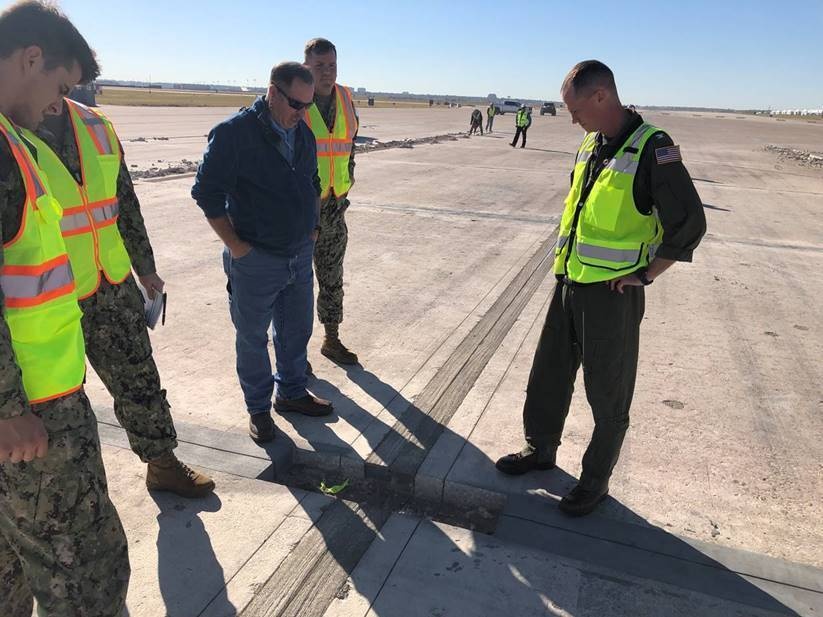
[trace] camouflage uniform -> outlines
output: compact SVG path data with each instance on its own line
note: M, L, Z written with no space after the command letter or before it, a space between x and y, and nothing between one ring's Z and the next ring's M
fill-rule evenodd
M131 274L122 284L110 284L103 276L99 289L91 296L79 302L83 313L82 323L88 360L113 398L116 417L126 431L132 450L145 462L155 459L177 447L176 435L165 390L161 389L160 378L153 357L145 319L142 296ZM124 159L121 164L117 190L120 211L117 224L135 271L139 275L155 273L153 252L148 238L138 200ZM81 179L79 153L66 106L63 115L50 120L38 129L38 136L50 146L75 178Z
M348 232L345 217L345 211L349 204L349 199L337 197L332 193L321 202L320 221L320 229L314 252L315 271L319 289L317 301L317 309L320 322L324 324L340 324L343 320L343 263L347 246ZM329 131L333 130L336 113L336 97L334 93L329 97L315 96L315 101ZM354 183L354 157L355 135L352 146L352 151L349 162L350 177Z
M4 617L31 617L33 597L37 598L41 613L50 617L114 617L121 614L125 601L130 573L126 539L116 511L108 496L96 421L87 398L82 391L31 408L23 390L20 369L16 363L7 322L0 319L0 420L33 412L42 418L49 437L49 449L46 457L27 463L0 463L0 614ZM25 194L20 174L4 140L0 139L0 235L5 243L15 236L20 225Z

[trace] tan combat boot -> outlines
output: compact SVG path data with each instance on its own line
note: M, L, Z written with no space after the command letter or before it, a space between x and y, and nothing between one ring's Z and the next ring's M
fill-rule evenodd
M339 339L338 324L324 324L326 332L324 341L321 347L321 354L335 362L342 365L355 365L359 362L356 354L347 349Z
M146 485L149 490L164 491L171 492L179 496L187 498L197 498L206 496L214 490L215 484L213 480L204 474L192 469L178 459L173 452L169 452L149 462L146 477Z

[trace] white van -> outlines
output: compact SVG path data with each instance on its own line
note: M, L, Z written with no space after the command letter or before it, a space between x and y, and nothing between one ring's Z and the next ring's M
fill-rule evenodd
M507 100L498 106L500 114L511 113L515 113L521 108L521 103L516 101Z

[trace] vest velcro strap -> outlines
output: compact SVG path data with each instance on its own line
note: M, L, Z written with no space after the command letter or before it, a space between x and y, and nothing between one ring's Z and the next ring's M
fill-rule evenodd
M74 282L68 256L64 254L46 263L36 266L5 265L2 269L0 279L7 307L14 308L35 306L71 292L74 288Z
M638 261L640 254L640 248L634 249L617 249L578 242L576 245L577 254L581 257L591 258L614 263L619 265L624 264L632 264Z

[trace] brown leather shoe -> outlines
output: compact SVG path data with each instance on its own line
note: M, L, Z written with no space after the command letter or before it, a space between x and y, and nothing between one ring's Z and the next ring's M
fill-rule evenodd
M288 399L276 398L274 406L275 410L282 413L289 412L294 412L313 417L319 417L331 414L333 410L333 406L330 401L307 394L306 396L295 399Z
M187 498L197 498L206 496L214 490L215 484L211 478L204 474L192 469L178 459L173 452L169 452L149 462L147 468L146 483L148 490L171 492L179 496Z
M267 443L273 440L276 436L275 425L269 412L254 414L249 416L249 437L258 444Z

